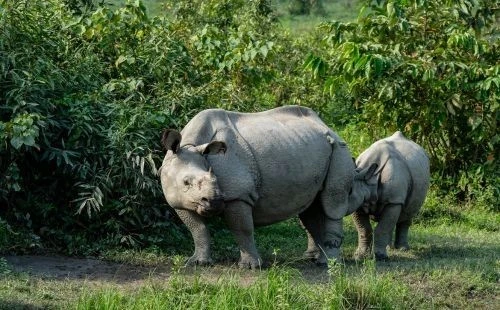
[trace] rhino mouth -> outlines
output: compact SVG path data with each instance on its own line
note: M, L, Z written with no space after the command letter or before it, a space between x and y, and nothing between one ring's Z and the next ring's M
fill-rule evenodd
M200 215L205 217L209 217L220 214L223 211L225 206L223 197L216 197L213 199L207 199L203 198L198 204L197 202L197 207L196 212Z

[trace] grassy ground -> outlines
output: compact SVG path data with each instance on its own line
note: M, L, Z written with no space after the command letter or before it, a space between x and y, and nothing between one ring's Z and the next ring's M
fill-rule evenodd
M27 272L15 272L0 258L0 309L52 308L111 309L133 308L140 309L238 309L247 308L270 309L280 308L291 309L347 308L418 309L443 308L466 309L500 309L499 285L500 221L498 214L467 207L459 210L457 206L435 207L443 202L431 194L424 210L411 231L411 250L407 252L390 250L390 260L386 262L366 261L358 264L351 259L355 246L356 233L350 218L346 219L346 238L343 248L344 264L333 265L328 269L322 269L301 258L306 242L305 235L295 219L267 227L257 229L256 237L260 253L272 267L261 271L241 271L235 267L238 251L233 239L220 223L214 224L214 257L217 262L215 266L203 268L184 268L181 263L190 254L188 249L183 255L173 256L160 250L139 252L113 251L105 255L105 259L123 264L122 269L132 269L139 265L150 271L134 277L99 278L51 277L51 275L31 275ZM454 212L461 214L460 218L447 215ZM427 220L431 215L437 217L432 221ZM470 219L484 219L480 222Z
M314 30L320 23L333 20L346 21L351 21L355 20L359 11L360 5L358 0L327 0L323 1L323 11L319 15L316 11L306 15L296 15L290 14L290 3L294 1L285 1L273 0L271 3L277 17L282 26L293 34L300 35ZM150 16L167 15L171 14L171 5L166 5L164 0L142 0ZM127 2L124 0L110 0L108 2L117 8Z
M355 20L359 11L360 6L359 1L354 0L332 0L323 2L324 11L320 14L298 15L292 15L289 10L289 6L285 1L273 1L275 11L281 24L293 34L300 35L313 31L317 26L323 22L335 20L346 22Z
M220 223L213 224L215 266L204 268L184 268L182 262L191 254L192 246L190 242L179 246L178 256L159 248L140 251L115 250L104 254L102 259L116 263L129 276L116 273L99 276L100 271L92 272L92 277L84 272L75 277L56 276L50 273L35 273L29 270L17 271L0 256L0 309L201 309L240 309L244 308L267 309L340 309L344 308L421 309L445 308L462 309L500 309L500 215L484 208L488 206L457 206L451 198L444 199L431 192L425 206L410 233L411 250L407 252L389 250L390 260L386 262L366 261L358 264L351 259L356 245L356 233L350 217L346 219L345 227L346 233L343 249L343 262L324 270L301 258L306 244L306 236L295 219L267 227L257 229L256 238L261 255L272 267L261 271L238 270L235 266L239 254L236 244L227 229ZM286 6L277 6L277 12L282 24L293 32L300 34L311 30L321 21L332 19L351 20L357 11L341 1L325 3L326 16L308 16L294 17L288 14ZM162 9L157 0L146 0L145 4L152 13ZM131 273L140 266L142 272ZM69 266L58 266L63 269Z

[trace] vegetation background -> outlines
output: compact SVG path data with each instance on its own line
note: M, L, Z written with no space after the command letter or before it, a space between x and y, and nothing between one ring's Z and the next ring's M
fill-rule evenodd
M499 5L495 0L330 0L251 1L237 0L198 0L186 1L0 0L0 253L42 253L50 251L72 255L106 255L112 251L144 251L161 255L187 255L191 249L190 236L164 201L156 173L162 158L159 135L164 127L180 128L200 110L214 107L251 112L293 103L311 107L347 141L354 157L373 142L398 130L422 145L431 156L433 177L431 193L416 223L447 231L439 225L450 225L452 231L467 227L485 238L498 233L500 180L498 163L500 134L498 130L500 73L499 54ZM477 283L485 283L486 296L498 296L492 288L498 283L498 240L487 256L486 270L481 270ZM290 225L284 224L270 234L279 234ZM221 223L214 223L216 229L223 230Z

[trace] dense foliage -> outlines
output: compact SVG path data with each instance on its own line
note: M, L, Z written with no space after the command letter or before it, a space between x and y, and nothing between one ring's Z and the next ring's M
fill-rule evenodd
M180 128L197 112L209 106L248 111L262 110L284 102L282 93L290 79L277 80L278 75L300 72L301 53L293 59L278 59L276 50L286 50L291 41L284 40L280 46L274 43L275 28L267 1L183 1L172 4L176 18L149 18L142 3L135 1L117 9L99 6L89 11L88 3L83 3L86 9L77 10L66 1L16 1L2 0L0 20L3 32L0 38L2 68L0 126L1 130L0 195L3 216L72 251L90 243L87 238L98 238L114 244L122 242L129 244L175 244L181 234L163 238L167 226L171 226L170 212L166 210L156 173L162 154L158 141L161 130L166 127ZM234 14L234 7L242 8L238 14ZM291 90L285 97L291 98Z
M498 129L500 74L498 37L494 35L498 29L498 24L494 24L498 5L495 1L443 0L435 1L417 0L413 1L390 0L369 2L368 13L362 13L357 21L348 23L332 22L322 26L324 31L323 50L317 55L310 54L306 62L306 67L311 70L314 76L323 80L325 89L335 98L347 99L352 110L358 110L360 114L359 120L380 138L402 129L407 136L421 144L430 154L435 172L445 179L451 176L454 180L447 185L461 185L462 193L468 195L481 192L486 184L498 196L498 152L500 141Z
M498 134L496 129L498 110L498 38L486 39L485 34L491 14L486 0L473 6L471 2L398 2L390 1L375 6L356 23L331 23L322 44L314 35L296 39L279 26L269 1L220 0L164 1L169 15L151 18L140 1L131 1L121 7L100 6L102 1L74 0L0 0L0 226L0 247L22 227L31 233L28 245L37 246L40 238L69 252L95 252L101 244L154 245L167 246L177 244L183 237L163 199L156 173L162 154L158 141L161 130L166 127L180 128L198 111L212 106L243 111L258 111L286 104L301 104L314 108L331 125L349 125L347 141L355 140L367 123L378 138L397 127L424 144L437 164L435 168L445 176L454 176L450 184L457 184L463 175L463 193L469 194L469 171L477 171L472 183L482 186L487 183L498 192L498 175L491 176L497 169ZM325 78L327 91L302 68L304 61L317 78Z

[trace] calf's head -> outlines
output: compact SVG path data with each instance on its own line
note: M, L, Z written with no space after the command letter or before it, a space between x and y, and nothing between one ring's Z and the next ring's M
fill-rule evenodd
M163 192L168 203L175 209L183 209L193 211L202 216L210 216L221 212L224 207L224 202L223 197L218 185L216 177L208 163L205 155L216 154L220 154L225 152L226 146L224 142L216 141L201 145L180 147L182 136L178 131L168 129L164 131L161 142L167 152L159 172Z
M378 199L377 191L378 187L378 175L381 171L377 171L378 164L374 163L368 167L363 169L357 167L354 173L354 179L352 188L349 197L349 205L353 206L357 209L362 208L366 213L370 213L369 210L375 207Z

